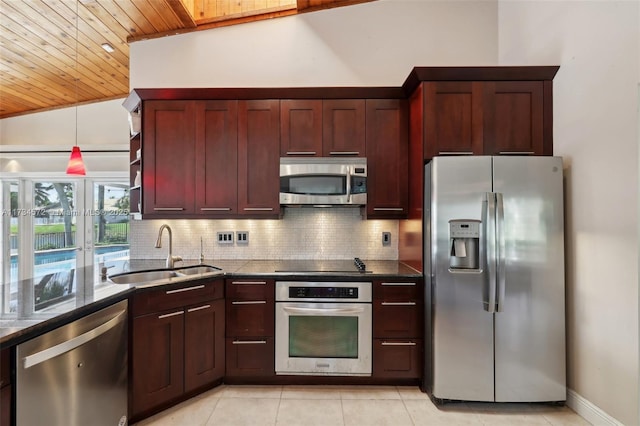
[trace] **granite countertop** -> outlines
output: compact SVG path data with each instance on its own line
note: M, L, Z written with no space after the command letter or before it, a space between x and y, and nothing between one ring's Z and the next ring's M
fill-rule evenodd
M17 344L32 338L126 298L136 291L136 285L115 284L100 278L96 272L89 272L94 278L85 284L83 277L87 271L81 269L76 272L77 281L74 296L33 313L33 279L22 280L18 286L18 299L11 313L0 315L0 345L5 346ZM388 277L393 278L419 278L423 275L418 271L401 262L385 260L365 260L366 272L357 271L352 260L220 260L206 259L204 264L220 268L219 274L210 274L206 277L225 276L279 278L285 277L295 279L309 277L322 279L347 276L351 279L359 280ZM165 269L165 260L130 260L117 265L114 269L108 271L110 275L125 272ZM177 263L175 269L199 264L194 260ZM191 279L200 279L202 276L194 275ZM184 278L178 281L188 280Z

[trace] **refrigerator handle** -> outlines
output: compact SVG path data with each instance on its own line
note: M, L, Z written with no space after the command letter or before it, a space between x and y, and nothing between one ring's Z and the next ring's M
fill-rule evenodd
M485 246L485 258L487 274L484 275L487 281L485 289L485 310L490 313L494 313L496 305L496 227L495 214L496 208L495 193L486 192L485 197L483 216L483 226Z
M504 228L504 212L503 193L496 193L496 227L497 275L497 295L496 312L502 312L504 308L506 277L505 278L506 266L506 254Z

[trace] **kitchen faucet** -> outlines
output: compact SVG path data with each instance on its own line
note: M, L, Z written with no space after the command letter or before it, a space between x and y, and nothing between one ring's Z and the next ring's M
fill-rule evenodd
M163 224L159 229L157 240L154 248L162 248L162 233L164 229L167 229L169 238L169 250L168 255L166 261L166 268L174 268L174 262L183 260L181 256L172 256L172 233L171 229L167 224Z

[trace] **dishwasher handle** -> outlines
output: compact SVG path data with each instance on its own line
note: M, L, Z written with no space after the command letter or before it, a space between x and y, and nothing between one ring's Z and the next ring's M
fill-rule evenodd
M126 310L122 310L115 316L106 322L80 335L36 353L24 357L23 362L24 370L41 363L63 354L72 350L96 338L110 330L125 320L126 314Z

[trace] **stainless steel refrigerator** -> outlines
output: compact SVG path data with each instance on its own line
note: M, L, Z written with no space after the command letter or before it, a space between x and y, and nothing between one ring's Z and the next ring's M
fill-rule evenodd
M426 330L430 330L432 336L427 336L425 386L436 400L453 400L515 402L566 401L563 185L562 159L558 157L471 156L467 157L437 157L425 165L425 276L428 287L426 293L432 311L426 315Z

